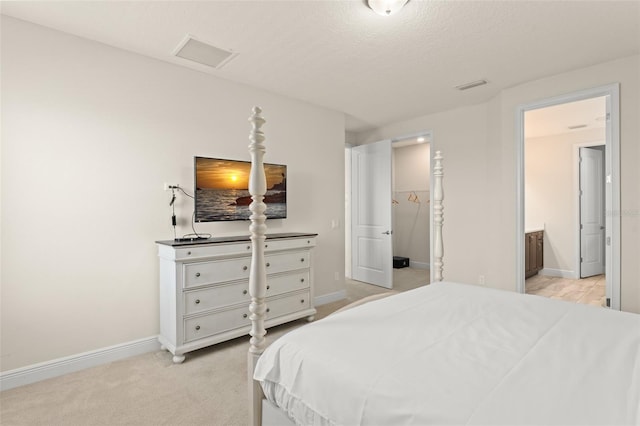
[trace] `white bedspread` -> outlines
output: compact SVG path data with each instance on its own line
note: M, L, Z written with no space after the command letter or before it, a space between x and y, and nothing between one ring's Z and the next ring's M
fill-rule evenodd
M299 425L434 425L454 424L505 425L527 424L536 425L640 424L640 315L610 311L606 309L447 282L438 283L359 306L297 329L272 343L262 356L255 371L255 378L261 381L267 398L285 410Z

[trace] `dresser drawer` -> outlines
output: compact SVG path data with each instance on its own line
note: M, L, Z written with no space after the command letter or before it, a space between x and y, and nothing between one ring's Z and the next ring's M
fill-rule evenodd
M271 254L265 256L267 274L271 274L299 269L310 268L310 252L306 250L302 251L298 251L290 253Z
M185 319L184 322L184 342L189 342L227 331L250 325L248 303L247 306L241 306L236 308L223 311L219 311L208 315Z
M197 317L184 319L184 343L189 342L210 336L250 325L249 312L249 304L242 306ZM266 319L275 318L299 311L310 307L310 294L308 290L291 295L282 297L271 298L267 300L267 308Z
M183 278L184 287L187 288L230 281L245 279L249 277L249 273L251 257L239 257L241 258L228 259L204 262L189 263L184 265L184 280Z
M242 281L232 284L228 284L202 289L186 291L184 294L184 306L183 311L185 315L192 314L209 310L244 303L247 307L251 299L248 292L248 281Z
M251 254L251 245L249 241L245 242L209 245L195 245L177 248L162 254L163 256L172 260L183 260L181 261L197 260L210 257L224 257L239 256Z
M316 241L314 237L308 237L310 238L286 239L267 239L265 242L265 250L266 252L282 250L290 250L292 249L309 247L310 248L315 246L315 241Z
M272 276L268 276L267 281L267 297L274 296L307 288L310 286L309 277L309 270L300 270L293 273L283 274Z
M224 284L209 288L185 291L184 296L184 304L183 313L187 315L241 303L250 303L250 296L248 290L249 285L247 280L230 284ZM275 296L308 288L309 288L309 270L301 270L297 272L272 276L268 276L267 287L267 297Z
M296 294L267 300L267 306L268 310L266 318L269 319L274 318L305 309L310 308L310 295L309 291L305 291Z

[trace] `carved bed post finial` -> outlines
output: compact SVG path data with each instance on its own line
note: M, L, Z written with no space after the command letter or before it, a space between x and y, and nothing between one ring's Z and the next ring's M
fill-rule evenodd
M433 197L434 201L433 209L434 219L434 277L435 281L443 281L443 256L444 252L442 235L443 221L443 201L444 197L443 184L443 171L441 151L436 151L434 158L435 162L434 167L434 193Z
M265 138L261 128L265 121L261 115L262 110L258 107L254 107L249 121L253 125L249 137L250 141L249 150L251 157L251 168L249 182L249 192L252 198L249 208L251 212L250 225L252 257L249 280L249 292L251 299L249 308L251 324L250 337L250 346L248 354L249 395L250 403L250 424L258 426L261 422L261 408L263 394L259 383L253 380L253 373L260 354L264 351L266 344L265 336L266 332L264 324L266 312L266 271L264 251L266 236L266 205L263 200L267 189L263 160L265 150L264 142Z

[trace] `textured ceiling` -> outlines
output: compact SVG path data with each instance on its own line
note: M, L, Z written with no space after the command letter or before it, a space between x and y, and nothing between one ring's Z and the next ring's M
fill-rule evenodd
M347 115L347 130L354 132L434 112L486 101L503 89L527 81L613 59L640 53L640 1L471 1L411 0L398 14L388 17L377 16L359 0L333 1L329 0L257 1L231 1L149 1L1 2L2 13L163 60L197 69L225 79L243 83L343 112ZM220 69L211 69L171 55L187 33L218 47L232 51L238 55ZM454 86L479 79L489 80L488 85L463 92L455 90Z

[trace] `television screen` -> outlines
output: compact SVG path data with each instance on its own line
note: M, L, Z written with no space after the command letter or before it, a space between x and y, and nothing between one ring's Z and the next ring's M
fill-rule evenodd
M251 163L247 161L242 161L200 157L194 157L195 185L195 221L200 222L248 220L251 214L249 207L251 200L248 188ZM265 213L268 219L286 218L287 211L286 198L286 165L264 164L267 186L264 202L268 206Z

